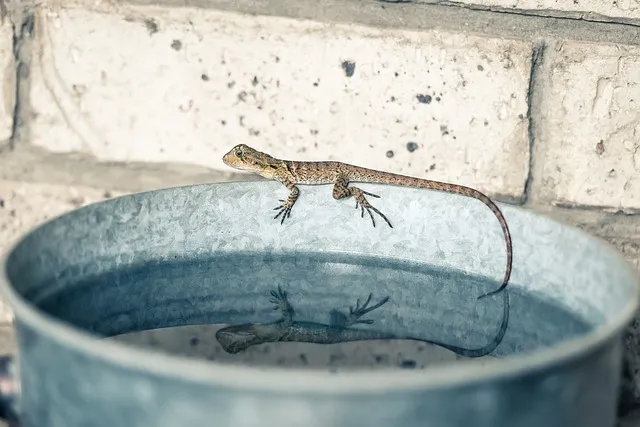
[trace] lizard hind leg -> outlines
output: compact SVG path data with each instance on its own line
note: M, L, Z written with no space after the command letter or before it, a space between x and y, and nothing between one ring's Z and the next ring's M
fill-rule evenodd
M370 204L365 196L366 195L377 198L381 196L367 192L357 187L348 187L349 181L347 176L345 174L338 176L334 185L332 194L334 199L339 200L350 197L354 197L356 204L355 208L361 207L361 217L364 217L365 209L372 221L373 227L377 226L372 211L379 215L392 229L393 226L384 214Z
M390 298L388 296L384 298L376 304L370 307L368 306L371 301L372 296L371 292L368 297L361 307L359 299L356 300L356 305L349 308L349 315L346 317L344 327L348 327L355 324L372 324L374 321L370 319L361 319L361 317L365 315L387 303Z

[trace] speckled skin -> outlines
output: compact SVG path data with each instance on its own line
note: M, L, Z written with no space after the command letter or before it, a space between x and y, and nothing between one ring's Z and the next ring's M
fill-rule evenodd
M436 341L407 336L400 336L375 330L355 329L350 327L356 324L371 324L375 321L369 319L361 320L362 316L373 311L388 302L389 297L384 298L376 304L370 307L368 305L372 297L372 293L361 307L358 300L355 307L351 307L347 316L340 313L337 317L340 321L329 324L305 321L294 321L294 309L289 302L285 291L278 287L277 291L272 290L270 301L281 311L282 319L269 323L248 323L224 327L216 332L216 338L227 352L236 353L252 346L272 342L306 342L318 344L334 344L342 342L387 339L398 339L413 340L438 345L462 356L476 358L488 355L500 345L507 330L509 318L509 295L507 290L503 294L503 315L499 330L495 337L483 347L477 348L465 348Z
M365 194L376 198L380 196L364 191L358 187L348 186L349 182L365 182L435 190L464 195L480 200L492 211L498 220L503 231L507 249L507 264L503 282L498 289L481 295L478 300L502 291L507 286L511 274L513 253L511 235L506 221L500 209L489 197L477 190L465 186L412 177L375 170L333 161L320 161L316 162L281 160L242 144L238 144L222 157L225 164L236 169L252 172L281 183L291 190L287 200L280 200L283 204L273 209L279 211L275 218L281 216L281 224L289 215L299 195L298 185L312 185L333 184L333 198L339 200L353 196L356 201L356 208L360 205L362 215L367 211L375 228L375 220L371 211L376 213L392 228L391 224L387 217L369 203Z

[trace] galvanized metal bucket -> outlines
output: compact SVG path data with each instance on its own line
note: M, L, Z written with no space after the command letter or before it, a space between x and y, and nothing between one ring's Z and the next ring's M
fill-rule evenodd
M292 214L283 225L272 219L275 200L287 194L285 189L273 182L245 182L183 187L132 195L95 204L56 218L26 235L4 258L0 289L15 313L19 349L16 397L12 411L23 427L47 427L302 426L357 426L522 427L613 426L622 355L621 333L638 305L638 281L634 271L611 246L570 227L514 207L501 205L513 234L514 266L510 285L511 313L507 333L489 363L458 362L420 370L353 370L335 373L324 370L232 366L174 356L103 339L107 336L159 327L205 323L266 322L277 318L263 297L279 285L296 297L296 314L312 322L324 322L330 310L371 294L390 301L371 315L378 330L470 347L483 345L495 335L502 309L502 294L478 301L477 296L498 287L505 267L504 241L495 217L477 200L443 193L364 184L362 188L380 195L375 204L391 219L394 229L380 223L376 228L347 201L335 202L328 187L304 187Z

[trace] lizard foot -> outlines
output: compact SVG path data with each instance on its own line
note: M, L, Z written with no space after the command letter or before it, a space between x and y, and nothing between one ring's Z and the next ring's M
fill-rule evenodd
M282 290L279 284L277 291L273 290L270 291L271 297L269 300L274 305L273 310L280 310L286 318L286 316L293 317L293 309L288 300L286 291Z
M372 294L370 293L368 297L362 306L360 306L360 301L357 299L355 307L351 306L349 310L349 316L345 320L344 328L356 324L372 324L374 321L370 319L359 319L364 315L378 308L388 302L389 298L388 296L384 298L378 303L368 308L369 303L371 302Z
M279 206L276 207L272 210L279 210L278 214L273 218L276 219L281 215L282 215L281 222L282 225L285 219L290 217L291 211L294 204L294 202L289 199L284 200L280 199L279 201L283 203Z
M356 202L356 210L359 206L361 210L361 217L365 217L364 216L365 209L370 217L374 228L376 225L374 217L372 211L376 213L392 228L393 227L387 217L369 203L365 196L366 195L377 198L381 197L377 195L372 193L367 192L356 187L350 187L351 194L355 198Z

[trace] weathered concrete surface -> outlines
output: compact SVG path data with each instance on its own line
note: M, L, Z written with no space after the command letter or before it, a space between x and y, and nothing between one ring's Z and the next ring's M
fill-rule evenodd
M0 22L0 148L7 144L12 133L14 109L16 96L15 83L16 73L13 52L13 33L10 22L4 19L4 22Z
M336 159L380 169L473 185L488 192L520 198L528 172L527 96L532 47L530 43L433 32L390 31L378 29L186 9L139 8L136 15L99 14L77 8L38 13L38 64L32 69L31 104L33 110L32 143L55 152L80 151L102 160L163 162L174 161L222 169L221 155L241 141L285 158L312 159Z
M600 15L617 18L634 19L640 19L640 2L637 0L617 0L613 1L593 0L558 1L556 0L459 0L459 2L470 6L477 5L496 7L515 10L533 11L537 13L557 11L570 12L582 12L586 14Z
M251 0L164 0L161 5L179 8L190 7L253 15L275 16L335 23L358 24L374 27L405 30L437 30L447 32L464 32L470 34L481 34L501 38L512 38L528 40L547 39L568 39L604 43L639 44L637 25L618 25L610 19L598 19L585 13L567 12L550 13L544 10L510 10L513 13L493 13L492 7L454 1L436 0L298 0L294 2L284 2L276 0L255 1ZM92 0L51 0L46 3L53 8L75 6L110 13L114 7L108 2L96 2ZM155 6L159 4L154 0L129 0L118 5L138 5ZM496 8L501 11L509 9Z
M621 45L598 45L570 42L564 42L557 45L553 52L549 52L549 80L536 128L537 162L541 163L540 174L540 197L561 204L619 209L630 211L640 210L640 85L638 81L640 66L640 48Z
M101 188L107 183L122 191L131 192L149 191L169 186L177 186L226 181L258 180L263 178L253 174L239 173L228 168L223 171L215 171L207 168L190 165L171 163L118 162L105 162L97 163L92 156L81 153L53 153L37 147L20 144L16 149L0 153L0 180L17 181L32 183L51 182L62 185L81 186Z

